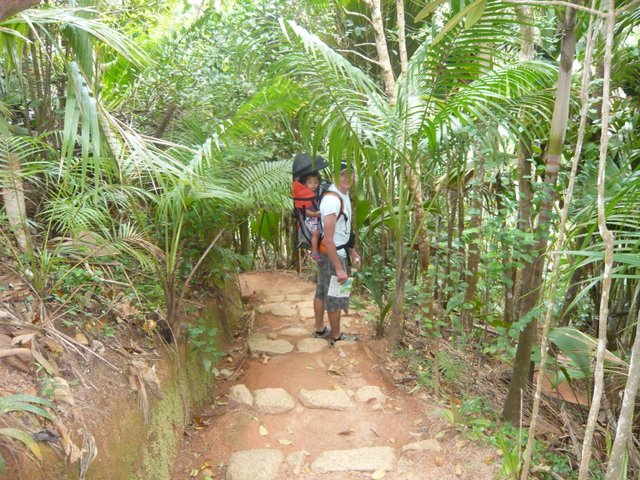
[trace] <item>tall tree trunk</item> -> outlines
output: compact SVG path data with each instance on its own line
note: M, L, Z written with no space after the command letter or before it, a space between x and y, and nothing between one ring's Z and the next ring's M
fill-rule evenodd
M606 223L605 200L605 181L609 135L610 93L610 84L613 41L615 25L615 11L614 0L608 0L602 4L601 9L607 13L603 84L599 165L597 183L598 195L597 199L599 231L604 243L604 271L602 277L602 288L599 311L598 340L596 354L594 389L584 437L579 473L579 480L584 480L588 478L592 439L600 408L600 404L604 388L604 358L606 349L609 293L611 288L614 241L614 235L608 228ZM626 446L626 442L617 446L618 463L622 464L622 450Z
M520 139L518 146L517 166L518 178L518 229L523 233L532 233L533 223L532 216L533 190L532 183L531 146L528 140ZM520 61L530 61L534 59L534 34L531 22L532 14L531 7L524 5L519 5L515 9L519 24L521 34ZM511 303L512 311L504 314L508 317L512 320L519 317L523 289L522 280L522 272L516 270L513 277L513 297Z
M561 55L555 106L552 118L541 203L536 230L540 233L533 251L533 262L525 266L523 277L523 295L519 315L520 319L528 316L537 305L541 292L542 274L553 206L556 195L555 190L567 126L571 83L572 65L574 60L576 40L575 28L576 10L572 8L566 8L562 31L564 35L561 42ZM520 404L521 397L528 384L532 351L538 323L535 319L531 319L520 335L513 367L511 381L502 414L504 419L515 425L519 424Z
M475 177L470 208L471 212L471 216L469 225L472 231L469 237L469 242L467 266L465 270L465 282L467 286L465 291L462 318L462 323L466 331L470 332L473 326L473 315L474 311L471 305L475 297L478 278L478 268L480 260L480 246L481 238L480 231L482 220L482 215L484 180L484 167L485 159L480 145L476 145L477 158L475 170Z
M404 0L396 0L397 23L398 29L398 45L400 57L401 69L401 75L406 76L408 69L408 59L406 43L405 18Z
M3 0L0 3L0 22L22 11L30 8L42 2L40 0Z
M394 106L397 100L396 89L396 84L388 51L387 42L384 30L383 18L381 8L381 0L364 0L371 10L371 19L374 31L375 41L378 57L378 62L381 70L381 74L387 97L389 104Z
M416 227L416 240L421 256L422 269L426 272L429 264L429 241L421 182L421 166L419 157L413 160L410 164L405 157L403 161L402 173L412 201L414 219ZM364 0L371 10L371 20L374 30L377 53L382 79L389 104L394 107L397 102L396 83L390 58L385 34L380 0ZM397 343L402 329L403 317L401 310L404 302L404 284L406 280L406 274L403 270L406 263L404 258L403 247L400 240L396 255L396 291L390 317L389 337L392 343ZM400 239L403 234L399 233Z
M16 155L10 152L5 152L6 160L6 178L2 191L3 199L8 220L19 248L24 253L28 252L29 242L26 220L26 210L20 162Z

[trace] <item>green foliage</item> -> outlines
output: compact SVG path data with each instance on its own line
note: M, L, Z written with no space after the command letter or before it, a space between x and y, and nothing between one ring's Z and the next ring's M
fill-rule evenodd
M212 326L211 319L203 316L199 318L196 324L189 323L187 336L188 340L192 346L198 353L203 367L206 371L211 373L220 357L224 354L219 348L219 342L218 329Z
M374 302L377 310L376 314L369 319L372 323L378 336L382 336L385 330L387 323L387 317L393 302L389 292L393 292L393 272L389 268L382 265L374 260L371 265L363 268L356 273L357 282L368 292L368 298Z
M0 418L11 412L26 414L30 414L50 420L54 420L51 415L44 407L53 407L53 404L47 400L35 396L19 394L15 394L4 397L0 397ZM18 428L10 428L0 428L0 439L4 442L11 440L16 440L23 444L38 460L42 460L42 455L39 446L31 437L28 432ZM4 472L6 467L4 458L0 454L0 473Z

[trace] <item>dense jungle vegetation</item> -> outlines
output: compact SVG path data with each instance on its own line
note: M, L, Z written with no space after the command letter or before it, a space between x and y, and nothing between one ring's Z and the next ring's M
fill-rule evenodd
M640 5L637 0L550 1L540 0L69 0L7 0L0 5L0 254L7 269L28 283L32 323L62 331L80 310L86 323L109 317L113 285L136 307L135 325L147 331L161 330L168 341L180 336L189 290L212 288L224 277L246 269L295 267L303 256L295 250L290 198L291 162L296 152L324 155L334 166L348 158L357 174L354 221L364 265L357 274L361 299L377 306L371 324L419 372L419 387L449 395L444 382L456 373L448 348L474 352L506 367L508 392L481 414L501 419L491 434L503 444L509 478L551 478L549 472L532 471L531 458L547 448L563 478L640 478L640 414L636 408L640 371L640 233ZM571 420L550 408L541 391L545 374L553 388L563 383L586 394L587 405L571 405ZM567 433L552 440L536 433L539 416L558 422ZM0 412L19 409L47 415L44 404L0 399ZM0 432L0 438L30 442L15 432ZM408 338L422 338L429 349L415 349ZM462 410L478 404L462 397ZM99 322L100 328L113 330L115 322Z

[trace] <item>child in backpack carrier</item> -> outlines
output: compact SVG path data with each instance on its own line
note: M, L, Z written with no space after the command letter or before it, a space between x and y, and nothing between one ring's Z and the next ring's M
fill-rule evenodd
M320 259L319 249L320 233L318 226L320 217L319 206L319 198L318 194L321 178L319 173L315 172L303 176L298 179L293 181L292 188L294 204L295 208L302 212L306 228L311 234L310 242L311 250L311 257L317 261Z

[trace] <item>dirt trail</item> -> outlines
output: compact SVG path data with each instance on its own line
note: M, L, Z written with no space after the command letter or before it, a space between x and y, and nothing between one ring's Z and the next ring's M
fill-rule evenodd
M343 332L358 334L360 341L339 343L331 348L326 340L310 340L313 331L312 300L315 286L288 272L253 272L239 277L243 296L248 299L246 309L256 311L251 329L254 342L246 352L244 344L231 346L220 368L237 373L231 379L218 381L216 400L194 423L174 466L174 478L209 478L231 480L376 478L399 479L491 479L495 472L494 452L470 443L461 436L450 434L436 440L436 434L444 428L441 420L432 414L432 406L395 387L384 370L384 358L375 353L382 346L370 337L371 330L357 311L343 318ZM271 406L260 405L256 392L278 388L285 390L294 401L284 413L266 413ZM301 390L333 392L347 402L346 406L329 404L327 409L311 407L301 399ZM236 397L228 404L229 388L243 384L252 394L255 403L251 406L238 406ZM283 345L288 342L295 348L290 353L269 355L260 352L263 343ZM236 452L252 451L246 458ZM305 353L298 350L309 348L313 352Z

